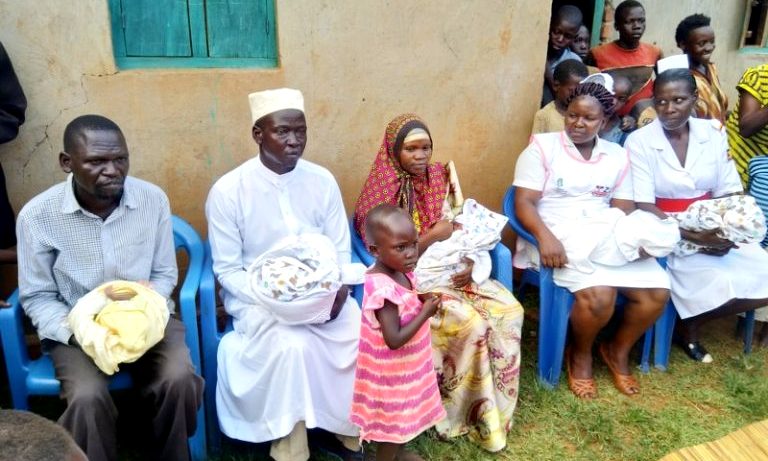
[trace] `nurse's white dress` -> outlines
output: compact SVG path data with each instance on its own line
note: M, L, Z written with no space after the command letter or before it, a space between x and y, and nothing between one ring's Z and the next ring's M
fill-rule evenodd
M700 197L709 192L714 198L733 193L742 193L742 186L733 161L729 158L726 133L718 121L689 118L690 130L685 166L681 165L658 120L630 134L625 143L630 155L634 187L634 200L639 203L655 203L657 198L683 199ZM724 256L712 256L699 253L685 257L668 256L668 266L671 282L671 297L680 316L684 319L710 311L735 298L752 299L768 298L768 255L758 243L741 245Z
M516 165L514 186L543 192L538 204L538 213L542 220L564 246L569 262L565 268L553 270L554 282L572 292L595 286L646 288L669 288L668 276L654 259L635 260L622 266L606 265L586 260L585 256L597 245L596 236L603 236L617 214L623 215L622 211L609 207L612 198L632 200L632 179L626 150L617 144L598 138L590 160L584 160L565 132L533 134L531 144L521 153ZM535 248L519 237L514 259L515 267L526 268L538 265L538 254Z
M228 437L251 442L262 442L278 439L289 434L297 422L304 421L307 428L319 427L337 434L353 436L359 432L349 421L354 373L360 326L360 310L351 295L337 318L325 324L293 326L278 324L263 310L247 288L246 267L282 237L309 232L325 234L334 242L340 263L350 263L350 235L339 189L330 171L301 159L292 172L280 176L265 167L257 156L217 180L208 197L206 211L215 273L222 286L221 292L227 312L234 317L234 330L223 337L218 349L218 380L216 392L217 411L221 429Z

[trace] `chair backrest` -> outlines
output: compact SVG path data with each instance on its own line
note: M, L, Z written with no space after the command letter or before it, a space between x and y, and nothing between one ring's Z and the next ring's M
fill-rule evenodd
M177 250L182 249L187 253L189 260L186 276L179 292L179 308L183 322L186 327L185 341L190 352L192 361L196 366L196 373L202 374L200 355L200 346L197 316L197 302L198 289L202 273L204 257L204 249L202 241L199 235L191 225L180 217L173 215L172 220L175 247Z
M522 225L517 219L515 207L515 198L516 186L510 186L504 195L503 204L503 211L508 220L510 227L514 230L516 234L535 246L537 246L537 241Z
M350 228L350 234L352 249L353 251L364 265L369 266L375 262L375 258L369 253L362 238L358 233L354 224L354 218L351 218L349 226Z

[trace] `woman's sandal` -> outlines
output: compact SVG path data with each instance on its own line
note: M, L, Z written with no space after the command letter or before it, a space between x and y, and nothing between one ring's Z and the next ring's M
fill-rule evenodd
M635 378L631 375L627 375L619 373L610 360L605 347L606 343L601 343L598 348L602 359L609 369L612 375L614 386L622 393L629 396L633 396L639 394L640 388L639 384Z
M577 398L585 400L590 400L597 397L597 387L594 378L574 378L571 372L571 353L570 348L566 348L565 353L566 368L569 388Z

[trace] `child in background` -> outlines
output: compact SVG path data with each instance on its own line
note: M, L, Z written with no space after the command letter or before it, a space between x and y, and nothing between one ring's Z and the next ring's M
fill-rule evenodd
M416 293L413 272L418 259L418 235L409 215L399 207L384 204L377 206L367 215L365 231L370 253L376 257L376 261L365 277L360 342L350 420L359 427L361 440L378 442L376 461L391 461L395 459L422 460L418 455L404 451L404 444L446 417L446 413L442 405L433 363L429 319L436 314L441 305L440 295L432 293L421 295Z
M574 52L581 58L582 62L586 63L586 59L589 53L591 40L591 35L589 30L586 26L582 24L578 32L576 37L571 44L570 48ZM590 75L601 72L598 68L588 65L586 66Z
M551 132L558 132L564 130L564 115L567 107L566 102L571 92L582 80L588 76L588 72L586 66L578 60L567 60L558 64L553 75L553 87L555 99L536 112L534 119L532 130L532 134Z
M710 61L715 48L715 35L714 30L710 25L710 18L702 14L694 14L683 19L676 28L675 39L678 46L689 57L689 67L692 72L696 82L698 94L698 98L695 104L695 115L699 118L718 119L721 123L725 123L728 101L720 83L715 65Z
M626 104L619 113L620 116L627 115L639 100L652 98L653 92L653 69L656 63L662 56L661 50L657 46L647 43L639 42L646 29L646 21L645 10L640 2L633 0L625 0L616 7L614 27L619 33L618 40L596 47L590 50L586 63L595 65L603 72L608 71L612 76L625 75L633 84L633 92Z
M570 45L576 37L583 20L583 16L580 10L576 7L572 5L565 5L560 7L551 19L545 69L544 81L541 105L542 107L552 101L554 97L553 76L554 70L559 63L568 60L574 60L581 61L580 57L570 49Z
M623 146L625 140L629 133L636 128L636 122L634 118L628 115L621 117L616 113L623 108L629 97L631 89L631 82L624 76L620 75L613 79L613 91L616 102L614 109L614 113L606 122L605 126L600 130L599 137L608 141L614 142Z

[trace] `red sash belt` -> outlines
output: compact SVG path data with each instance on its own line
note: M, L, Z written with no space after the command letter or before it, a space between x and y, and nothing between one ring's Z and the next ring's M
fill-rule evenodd
M684 212L690 204L700 200L704 200L712 198L712 194L708 192L701 196L693 198L683 198L677 199L656 197L656 201L655 203L658 208L664 212L669 213Z

